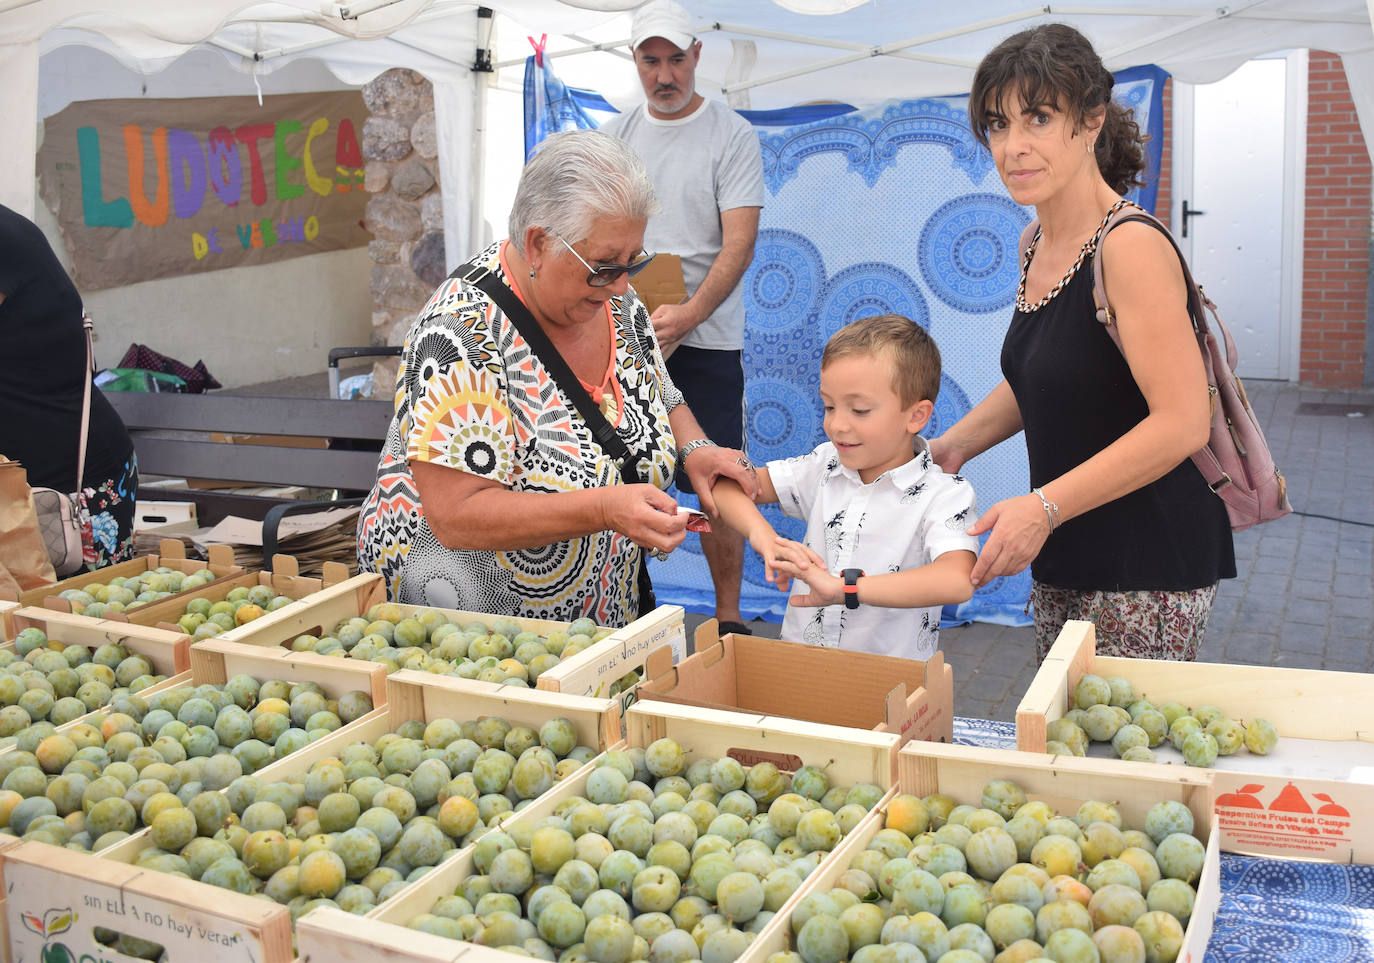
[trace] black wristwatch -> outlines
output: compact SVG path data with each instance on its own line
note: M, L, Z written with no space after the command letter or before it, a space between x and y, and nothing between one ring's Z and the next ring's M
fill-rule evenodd
M847 609L857 609L859 605L857 583L858 579L865 576L864 570L857 568L847 568L842 570L841 575L844 581L844 604Z

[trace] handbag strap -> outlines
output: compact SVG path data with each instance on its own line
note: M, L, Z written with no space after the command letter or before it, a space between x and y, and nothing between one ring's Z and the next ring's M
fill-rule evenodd
M487 294L511 321L562 392L579 412L604 451L619 462L622 481L627 485L639 483L638 471L639 455L632 454L626 444L615 431L530 311L511 289L484 266L473 262L467 262L453 271L450 277L475 286ZM636 581L639 592L639 616L648 615L656 606L656 598L647 565L648 551L641 547Z
M550 374L558 387L578 411L603 449L619 463L622 479L627 485L640 483L637 470L639 456L632 454L624 441L616 432L532 314L511 289L483 265L468 262L456 269L450 276L477 287L489 296L510 320Z
M89 419L91 402L92 378L94 371L93 346L93 322L89 313L82 309L82 323L86 347L86 357L83 378L84 383L82 415L80 428L76 485L73 491L79 494L82 489L84 478L84 466L88 445Z

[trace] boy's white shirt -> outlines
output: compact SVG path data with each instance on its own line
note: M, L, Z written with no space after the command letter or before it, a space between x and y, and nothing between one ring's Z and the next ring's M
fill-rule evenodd
M976 500L971 484L962 476L945 474L932 460L924 439L919 439L920 449L913 459L865 485L857 473L841 465L834 445L827 441L808 454L768 463L767 467L783 513L807 521L805 543L825 560L827 570L837 574L844 568L861 568L870 576L917 568L952 550L978 551L978 540L964 531L976 518ZM783 639L913 659L928 659L937 650L940 606L921 608L888 608L862 604L853 611L840 604L822 607L787 607L781 635ZM807 594L806 588L799 578L792 583L791 595Z

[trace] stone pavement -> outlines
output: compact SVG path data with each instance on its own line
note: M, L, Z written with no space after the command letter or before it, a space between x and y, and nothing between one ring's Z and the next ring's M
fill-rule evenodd
M1295 515L1235 535L1238 578L1222 582L1199 661L1374 672L1374 389L1357 392L1320 391L1277 382L1246 383L1249 397L1287 481ZM1010 721L1036 669L1031 629L976 623L941 631L944 656L954 670L956 715ZM756 632L776 637L779 624L755 622ZM689 633L702 617L689 615Z

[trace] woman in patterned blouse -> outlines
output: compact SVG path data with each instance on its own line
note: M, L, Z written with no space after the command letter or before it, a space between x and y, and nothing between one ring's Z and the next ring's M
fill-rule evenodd
M710 444L668 376L647 312L629 285L629 277L649 259L641 251L646 222L658 205L639 157L616 138L591 130L550 136L522 174L509 221L509 239L495 243L470 261L495 275L523 303L635 457L641 484L623 485L618 462L602 449L588 425L502 310L479 287L452 277L438 287L407 334L395 398L396 411L379 463L377 483L362 509L358 532L359 569L385 575L393 601L562 621L586 616L603 625L624 625L639 611L638 575L640 550L669 553L684 540L686 520L667 493L681 447L690 449L683 468L704 493L719 474L753 487L751 471L739 452Z

